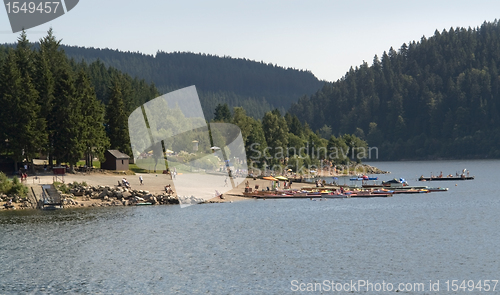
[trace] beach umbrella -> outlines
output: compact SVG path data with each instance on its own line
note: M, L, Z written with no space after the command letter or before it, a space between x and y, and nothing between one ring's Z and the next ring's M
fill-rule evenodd
M267 176L262 178L266 180L276 181L279 180L271 176Z
M290 172L294 171L291 169L286 170L289 172Z
M283 176L276 176L278 177L274 177L278 180L285 181L289 179Z

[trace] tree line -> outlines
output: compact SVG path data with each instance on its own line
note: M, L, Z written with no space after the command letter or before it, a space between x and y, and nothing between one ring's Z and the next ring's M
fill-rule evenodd
M15 46L0 46L0 119L0 153L14 159L16 172L20 162L31 163L33 159L41 154L47 155L51 166L55 163L68 163L72 167L82 158L86 158L86 164L91 166L93 157L103 158L104 151L109 148L119 150L132 156L128 134L127 122L129 113L138 106L157 96L158 92L153 84L148 84L143 80L135 79L98 61L88 64L69 59L50 29L45 37L35 46L29 42L26 33L22 32Z
M155 86L105 65L100 59L88 64L83 60L78 62L68 56L50 29L48 34L37 43L30 43L25 32L21 33L16 46L0 46L0 105L0 115L3 119L0 123L0 153L14 159L16 164L22 162L31 163L33 159L41 154L47 155L51 166L57 163L67 163L73 166L84 157L87 165L91 167L94 156L102 160L105 149L117 149L132 157L128 126L128 116L139 106L160 95ZM272 106L263 100L243 99L240 95L228 96L223 92L204 92L206 100L204 111L210 113L213 122L232 122L241 128L249 163L255 167L263 167L277 165L288 165L297 171L302 167L326 165L346 164L352 161L358 162L367 157L363 150L367 148L366 142L352 134L335 137L330 127L323 127L314 132L307 123L302 124L297 116L287 113L283 116L284 108L269 110ZM177 124L188 124L181 120L173 121L166 118L165 131ZM247 108L261 115L259 119L247 114ZM237 106L231 111L229 101ZM190 141L182 145L192 145ZM176 146L167 146L176 150Z
M370 149L365 141L353 134L347 134L336 136L332 134L331 128L323 128L314 132L307 123L302 124L296 115L287 113L283 116L280 111L276 109L266 112L261 119L256 119L246 114L246 110L241 107L234 107L232 114L227 104L219 104L215 109L213 121L231 123L237 125L241 130L242 138L245 145L248 165L252 167L263 168L283 167L287 166L295 172L310 173L303 170L308 167L322 168L328 168L338 165L344 165L352 162L359 163L364 159L370 158Z
M290 112L315 129L330 128L334 134L351 133L367 141L370 145L379 147L381 159L479 158L500 157L500 78L498 70L500 66L500 22L486 22L476 28L453 28L437 32L431 38L422 37L420 41L405 43L396 51L392 47L379 58L376 54L370 67L365 61L360 67L351 68L342 79L326 85L311 97L304 96L290 108Z

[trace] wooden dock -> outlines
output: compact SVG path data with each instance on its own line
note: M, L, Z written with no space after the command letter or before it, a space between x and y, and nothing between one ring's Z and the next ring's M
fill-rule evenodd
M43 210L52 210L61 209L63 208L62 199L59 193L55 188L53 184L49 184L51 185L42 185L42 192L40 200L40 208Z
M475 177L473 176L469 177L463 176L461 177L421 177L417 180L422 181L449 181L474 180Z

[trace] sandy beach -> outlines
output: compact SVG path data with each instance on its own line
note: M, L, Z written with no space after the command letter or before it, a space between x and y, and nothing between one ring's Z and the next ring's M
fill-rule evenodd
M174 182L169 175L158 173L127 175L124 173L109 173L83 173L67 174L63 177L56 178L53 174L48 173L29 177L25 183L27 186L36 186L44 184L51 184L56 181L68 184L76 182L80 183L84 182L90 186L108 186L112 188L117 186L122 179L126 178L129 183L132 190L143 190L156 195L165 193L165 186L170 185L174 190L174 195L184 192L181 187L177 193ZM247 178L242 178L238 179L240 183L234 188L227 191L228 187L232 187L230 181L226 182L225 177L208 175L197 175L195 181L191 178L190 182L184 184L182 180L184 175L178 175L175 182L180 188L179 184L190 192L196 197L202 198L210 202L232 202L253 199L244 196L243 193L247 182L251 188L255 189L256 184L261 189L265 189L272 186L272 182L268 180ZM77 202L78 206L84 207L113 205L112 201L104 201L100 199L91 199L84 197L77 196L72 199ZM293 183L292 188L299 189L303 187L309 187L313 185L306 183ZM216 190L219 192L224 192L222 198L216 196ZM139 177L143 177L143 183L141 186ZM17 208L20 208L19 204L15 204ZM4 204L0 204L2 210ZM207 190L207 186L212 188ZM215 183L219 184L214 186Z

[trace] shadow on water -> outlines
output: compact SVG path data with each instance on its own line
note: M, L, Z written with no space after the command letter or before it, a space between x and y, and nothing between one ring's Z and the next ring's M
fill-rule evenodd
M25 210L2 210L0 213L0 225L27 224L46 224L57 223L86 222L96 220L103 218L109 220L117 220L129 217L133 210L133 208L119 207L118 208L111 207L107 208L78 208L54 210L37 210L33 209Z

